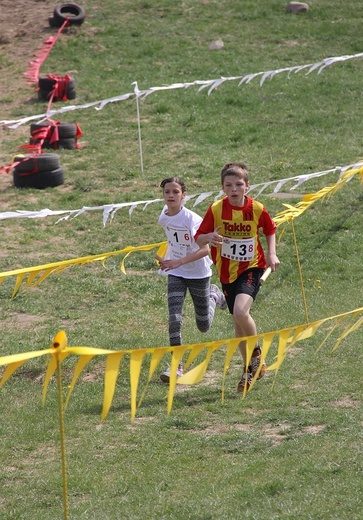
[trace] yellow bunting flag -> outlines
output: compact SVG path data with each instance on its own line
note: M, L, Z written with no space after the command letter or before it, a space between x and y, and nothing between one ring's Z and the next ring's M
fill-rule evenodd
M299 216L313 204L327 196L329 197L333 195L337 190L341 188L355 176L358 175L362 183L363 181L363 165L358 168L351 168L346 170L341 176L338 182L330 186L324 188L315 193L306 195L303 197L302 201L298 202L295 206L288 204L283 204L287 209L277 214L274 218L276 225L279 226L284 223L286 223Z
M57 367L65 358L71 355L79 356L74 371L67 399L67 403L78 379L90 360L98 356L106 357L104 380L104 393L101 419L105 420L115 397L116 383L120 373L120 365L122 360L129 365L131 396L131 421L135 418L137 409L140 405L148 384L165 354L171 354L170 378L167 401L167 413L171 412L176 385L193 385L201 382L207 371L211 359L214 353L225 348L225 357L223 370L222 397L223 401L226 374L233 356L241 340L247 340L247 356L251 358L256 341L261 340L268 371L275 371L275 378L289 351L295 344L311 337L326 324L327 332L321 344L325 343L332 330L343 329L332 348L337 348L345 338L363 325L363 307L349 312L310 323L249 337L228 339L196 344L128 350L108 350L84 346L68 346L65 331L60 331L54 338L51 348L0 357L0 367L5 367L0 380L0 389L13 373L27 361L37 357L48 356L50 360L47 366L43 390L43 403L45 402L48 386ZM145 363L149 363L149 373L147 382L137 405L137 399L142 368ZM185 372L181 377L177 378L177 367L186 355ZM257 372L248 391L251 391L258 376ZM272 363L268 361L268 356L273 357Z
M121 264L120 268L123 273L126 274L124 263L125 258L131 253L141 251L149 251L155 248L162 248L165 242L151 244L138 246L139 247L128 246L121 250L105 253L52 263L28 268L24 268L0 273L0 283L2 283L7 277L16 276L16 282L12 297L14 298L16 295L25 278L28 276L25 286L27 288L37 286L51 274L56 274L69 267L99 261L104 263L107 258L118 255L126 255Z

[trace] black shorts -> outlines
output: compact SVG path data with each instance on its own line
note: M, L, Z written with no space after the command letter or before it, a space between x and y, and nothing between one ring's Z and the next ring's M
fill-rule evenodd
M225 295L229 310L230 313L233 314L234 303L237 294L246 294L251 296L254 301L261 286L260 279L263 274L265 270L258 268L252 268L245 271L233 282L229 284L222 284L223 293Z

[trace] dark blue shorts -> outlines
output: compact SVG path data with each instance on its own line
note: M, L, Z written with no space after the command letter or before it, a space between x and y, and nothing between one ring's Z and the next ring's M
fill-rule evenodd
M263 274L265 270L258 268L252 268L245 271L233 282L229 284L222 284L222 289L226 299L230 313L233 314L234 303L237 294L246 294L251 296L254 301L261 286L260 279Z

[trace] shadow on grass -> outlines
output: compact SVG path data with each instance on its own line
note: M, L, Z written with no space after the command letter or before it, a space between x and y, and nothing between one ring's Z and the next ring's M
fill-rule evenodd
M173 410L195 407L207 404L221 404L221 388L208 387L189 389L183 386L183 392L174 394L173 403ZM167 385L155 383L157 387L165 386L165 391L164 395L145 396L140 406L138 406L138 410L142 410L153 411L160 406L166 408L168 393L168 389ZM109 413L121 413L130 412L130 396L123 394L115 397ZM101 416L102 410L102 404L83 407L82 413L86 415L97 415ZM226 395L224 400L234 400L236 396ZM238 393L236 397L241 397Z

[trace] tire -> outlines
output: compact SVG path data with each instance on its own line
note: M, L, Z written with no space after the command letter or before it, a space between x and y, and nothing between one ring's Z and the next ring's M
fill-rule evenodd
M21 173L14 171L13 177L14 181L14 186L18 188L31 188L44 189L48 187L54 187L60 185L64 183L64 172L62 168L58 168L51 171L36 172L31 174Z
M40 78L38 84L39 88L37 93L39 101L49 101L55 82L55 80L48 80L52 83L50 85L43 81L41 83ZM67 86L66 97L67 100L71 100L76 98L76 92L74 87L75 83L74 79L71 78ZM55 96L52 101L58 101L61 99ZM46 87L45 89L39 86L41 85ZM42 78L43 80L48 78Z
M56 80L48 77L41 77L38 79L38 83L39 89L48 92L48 93L52 91L56 82ZM70 89L74 89L75 87L75 79L71 77L70 78L67 85L68 90Z
M57 150L59 147L58 145L59 141L58 141L51 143L49 139L45 139L42 144L41 142L40 144L40 140L34 139L30 139L30 143L29 144L33 145L37 145L41 144L41 148L42 150L47 149Z
M84 22L85 16L85 12L83 8L76 4L70 3L64 3L55 7L53 15L54 21L58 26L64 25L62 24L68 19L70 25L80 25Z
M41 146L43 150L44 149L51 149L55 150L62 149L76 149L77 147L77 142L76 138L66 138L62 139L59 139L59 141L56 141L52 143L51 144L49 139L45 139ZM30 143L35 145L40 143L35 140Z
M40 139L30 138L29 143L31 145L40 145L41 143L41 147L42 149L46 148L50 148L54 149L54 147L52 143L51 145L49 139L46 139L42 142L42 144Z
M49 121L44 121L39 123L34 123L30 125L30 130L31 136L28 144L35 145L41 145L42 149L46 148L57 149L57 147L50 143L50 139L49 138L52 134L51 128L56 126ZM48 129L46 134L46 138L42 137L40 138L38 132L43 129Z
M50 141L49 139L45 139L43 143L41 144L41 148L44 149L57 149L57 143L50 143ZM34 140L29 144L39 144L39 140Z
M59 139L71 138L75 138L77 134L77 127L75 123L61 123L58 126Z
M76 93L75 89L71 89L73 88L67 90L67 98L68 100L72 100L76 98Z
M39 89L37 93L39 102L40 101L48 101L50 97L50 91L46 91L46 90Z
M32 136L37 131L45 127L52 126L52 123L48 121L43 121L39 123L32 123L30 126L30 132Z
M41 144L42 149L53 149L57 150L58 148L71 149L77 149L77 125L74 123L63 123L55 124L48 121L44 121L39 123L34 123L30 125L31 136L29 142L32 145L37 145ZM38 131L45 128L50 128L51 130L47 132L45 140L43 140L38 137ZM56 128L58 132L58 141L51 142L54 128Z
M76 149L77 145L77 142L75 137L70 137L72 138L67 138L59 139L58 144L58 148L69 149Z
M51 96L51 91L48 91L40 89L38 91L38 100L41 101L49 101ZM68 89L66 95L67 100L72 100L76 98L76 93L75 89ZM59 98L56 97L51 100L55 102L60 100Z
M56 124L49 122L44 121L40 123L34 123L30 125L30 132L32 137L37 137L34 135L37 131L46 127L57 127L58 129L59 138L67 138L76 137L77 133L77 127L75 123L62 123Z
M44 133L41 131L47 129L46 135L47 137L51 134L51 130L50 129L53 125L49 122L44 121L40 123L34 123L30 125L30 133L31 135L29 143L32 144L39 144L43 138Z
M38 156L34 157L30 155L20 156L15 156L14 162L21 161L18 165L13 168L16 173L43 172L51 171L60 168L60 160L59 155L51 153L45 153Z

